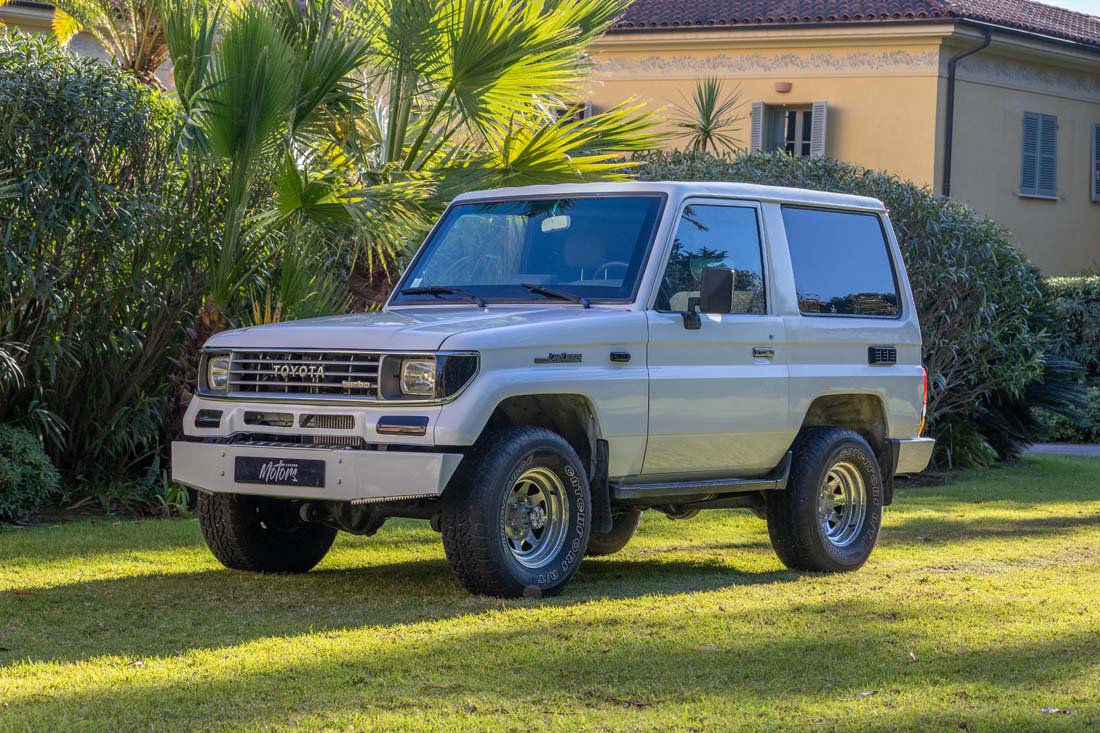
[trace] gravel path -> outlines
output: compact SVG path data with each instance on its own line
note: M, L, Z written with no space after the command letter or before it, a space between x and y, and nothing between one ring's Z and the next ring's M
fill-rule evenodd
M1031 446L1027 451L1031 453L1100 457L1100 445L1094 444L1075 444L1057 443L1055 444L1036 444Z

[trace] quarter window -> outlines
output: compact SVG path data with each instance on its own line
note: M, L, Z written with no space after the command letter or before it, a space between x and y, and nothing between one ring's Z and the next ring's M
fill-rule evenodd
M783 216L795 279L800 311L807 315L836 315L897 317L900 311L898 289L882 224L878 216L871 214L784 206Z
M657 310L682 312L687 310L688 299L699 296L702 270L711 266L734 270L732 313L762 314L766 312L766 304L759 225L756 208L722 205L706 205L692 204L685 208L678 225L670 256L656 302Z

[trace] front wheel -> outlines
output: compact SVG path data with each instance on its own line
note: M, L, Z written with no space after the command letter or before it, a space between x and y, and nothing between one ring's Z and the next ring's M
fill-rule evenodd
M338 530L300 520L295 502L265 497L227 494L209 494L201 492L197 504L197 515L204 539L215 557L227 568L262 573L304 573L311 569L324 558L335 539Z
M793 569L827 572L854 571L866 562L876 543L882 516L883 488L880 468L874 453L864 438L852 430L837 428L809 428L802 433L794 445L794 459L787 489L768 492L767 515L768 528L774 550L784 564Z
M446 555L459 582L473 593L504 597L553 595L561 591L577 570L584 555L590 532L590 495L586 472L575 450L558 434L539 427L517 427L498 433L480 443L464 460L461 476L450 491L440 520Z

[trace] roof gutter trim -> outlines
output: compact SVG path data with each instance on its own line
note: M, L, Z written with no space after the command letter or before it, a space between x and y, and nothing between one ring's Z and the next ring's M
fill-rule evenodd
M680 32L732 32L747 30L846 28L866 26L911 26L953 24L978 28L988 28L1000 33L1039 40L1093 53L1100 53L1100 41L1094 44L979 20L955 16L943 16L914 19L863 20L835 22L745 23L649 27L628 27L614 26L607 31L606 35L653 35Z

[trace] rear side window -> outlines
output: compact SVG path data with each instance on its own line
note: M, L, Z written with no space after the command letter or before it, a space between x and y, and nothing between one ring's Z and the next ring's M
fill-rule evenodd
M900 314L898 288L885 235L879 217L873 214L784 206L783 215L795 279L800 311L807 315L834 315L896 317Z

